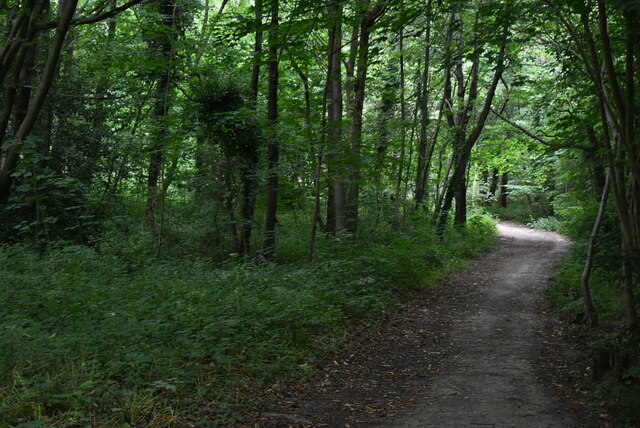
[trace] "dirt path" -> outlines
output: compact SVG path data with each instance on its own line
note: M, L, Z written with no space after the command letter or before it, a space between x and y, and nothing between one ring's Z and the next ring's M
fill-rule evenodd
M545 376L542 351L547 340L548 329L540 312L543 293L558 261L569 247L569 242L560 235L530 229L510 223L501 223L499 244L464 271L450 277L437 289L415 295L415 305L385 319L368 329L354 346L336 358L316 379L281 397L278 411L262 413L254 422L255 426L308 426L445 427L474 426L507 427L556 427L589 426L588 417L565 405Z

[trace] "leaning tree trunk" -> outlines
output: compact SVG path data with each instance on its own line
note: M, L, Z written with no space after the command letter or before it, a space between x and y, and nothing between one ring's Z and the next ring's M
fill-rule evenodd
M635 59L639 34L637 23L638 12L631 6L622 6L622 16L626 33L623 43L626 49L624 56L625 73L620 73L616 70L609 32L609 21L605 0L598 0L596 17L599 31L599 43L596 43L590 24L590 15L586 12L581 13L581 22L585 37L578 36L574 28L563 21L568 32L577 44L586 42L587 51L581 58L595 86L603 131L608 148L606 153L611 183L611 191L614 199L620 227L623 255L624 259L622 273L622 294L626 327L633 332L637 332L638 327L634 287L640 282L640 168L639 146L635 138L637 115L635 109ZM624 82L620 85L619 76L623 76Z
M9 193L11 181L10 174L17 164L19 146L30 134L35 124L51 86L57 69L63 45L77 7L77 0L68 0L65 4L64 8L58 19L56 29L52 39L50 47L39 84L29 104L23 119L12 138L17 144L12 145L5 150L0 165L0 200L5 200ZM18 50L26 47L18 46ZM17 44L25 41L16 41Z
M492 81L487 93L483 108L478 118L474 129L466 139L461 149L459 160L455 166L454 172L450 178L441 208L438 214L437 226L438 232L442 237L446 226L449 211L455 195L457 202L459 199L461 206L456 209L461 211L464 206L466 213L466 186L461 190L459 183L464 182L467 170L468 162L470 158L471 152L483 129L489 114L495 93L505 67L504 62L506 51L506 38L507 28L504 28L502 38L502 44L498 55L496 67Z
M585 264L581 277L581 284L584 304L585 318L586 325L590 328L596 328L598 321L597 312L593 303L590 291L589 282L593 261L593 255L596 242L603 218L608 199L609 189L610 173L608 172L606 176L599 205L598 211L591 234L589 239Z

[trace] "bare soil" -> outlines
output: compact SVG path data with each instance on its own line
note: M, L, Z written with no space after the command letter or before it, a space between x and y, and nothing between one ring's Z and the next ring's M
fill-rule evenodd
M461 427L581 427L601 425L575 397L580 392L571 390L572 381L581 382L582 371L570 365L580 357L556 330L557 326L544 316L544 294L557 265L571 244L562 235L530 229L511 223L500 223L499 243L466 269L444 280L437 288L416 293L407 307L384 317L357 334L346 349L340 350L314 378L292 386L280 393L277 406L254 415L246 426L265 427Z

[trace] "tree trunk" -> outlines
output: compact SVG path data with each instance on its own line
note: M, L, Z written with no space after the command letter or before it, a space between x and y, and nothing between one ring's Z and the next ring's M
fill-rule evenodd
M316 235L319 217L320 217L320 207L321 185L320 178L322 166L323 149L325 142L325 134L322 132L321 140L318 145L317 152L315 155L315 168L313 181L314 201L312 216L311 221L308 257L309 262L313 261L315 254ZM326 82L322 100L322 117L321 121L322 125L321 129L325 129L327 121L327 96L328 82ZM309 107L309 124L310 122L310 105Z
M44 104L45 99L51 87L55 73L57 69L63 45L74 14L77 6L77 0L68 0L62 13L57 22L57 26L51 42L50 49L44 67L41 78L34 95L29 104L25 115L13 137L17 144L21 144L30 134L35 124L39 114ZM10 174L17 164L18 152L18 148L15 144L5 150L4 155L0 164L0 200L5 200L9 193L11 181Z
M158 32L151 43L160 47L160 58L162 62L158 69L157 82L154 97L152 115L153 120L149 150L149 162L147 178L147 192L148 190L146 217L146 227L154 227L156 212L161 196L159 189L159 181L161 177L165 158L165 148L169 134L168 127L166 121L168 113L172 103L171 96L172 89L173 59L173 48L175 40L177 23L175 5L172 0L164 0L159 6L159 20L157 24Z
M405 195L401 195L401 188L404 171L404 166L406 147L407 118L406 109L406 98L405 94L406 90L405 73L404 37L404 27L400 33L399 39L400 57L400 118L401 122L400 137L400 149L398 167L396 178L395 200L398 207L398 213L400 213L399 209L403 204Z
M461 226L466 223L467 207L467 196L466 192L467 188L467 185L466 172L456 184L455 193L455 209L454 224L457 226Z
M504 172L501 176L500 183L500 190L499 203L500 207L505 208L507 207L508 189L507 185L508 183L508 173Z
M233 243L233 248L238 248L238 242L237 223L235 214L233 201L234 197L234 182L233 178L234 174L234 167L233 162L229 155L225 153L224 157L225 165L224 181L226 188L224 199L224 206L227 214L231 236Z
M368 70L369 44L371 28L384 11L382 2L378 2L372 9L368 11L361 21L359 39L356 76L354 83L354 102L352 114L351 141L351 150L348 187L348 194L345 206L345 226L354 237L357 231L360 187L360 172L363 114L365 95L365 89Z
M602 59L598 53L597 44L591 30L588 11L581 14L581 21L585 37L579 37L567 22L563 22L572 38L579 44L584 39L587 45L587 53L581 58L595 86L605 143L607 147L606 154L611 183L611 190L615 203L620 228L624 261L622 272L622 294L626 326L631 331L636 332L638 328L634 288L640 281L640 159L638 155L638 145L634 137L636 120L634 84L634 65L638 38L637 13L632 6L622 7L626 36L623 43L626 49L624 56L625 73L617 72L614 64L609 31L609 21L606 4L603 0L597 0L597 16ZM621 85L618 80L621 74L625 82ZM601 72L603 63L605 73Z
M608 199L610 174L607 172L603 188L598 211L588 243L585 265L581 277L581 284L584 303L585 319L586 325L590 328L596 328L598 321L597 312L593 303L590 291L589 282L593 261L593 255L598 235L602 222Z
M251 99L254 109L256 105L258 96L260 70L261 60L260 56L262 52L263 31L262 28L262 0L255 0L254 4L255 10L255 20L256 30L255 34L252 71L250 86Z
M275 248L275 232L277 220L278 178L279 144L277 132L278 108L278 86L279 82L278 65L278 36L279 14L279 0L271 0L271 28L269 32L269 59L268 68L269 74L267 108L267 118L269 125L269 134L267 149L267 191L266 212L264 246L264 254L267 259L272 259Z
M499 172L497 168L493 168L491 175L491 180L488 193L487 201L487 205L490 205L492 201L494 201L495 196L498 189L499 178L500 176Z
M419 102L421 115L420 126L420 135L418 145L418 159L415 190L415 209L423 208L424 197L427 177L428 167L426 166L429 161L427 159L427 131L429 123L429 95L430 91L429 84L430 54L431 42L430 44L431 30L431 25L430 12L431 0L428 4L427 22L425 33L424 65L422 73L422 78L419 86L420 90L420 98Z
M242 255L247 255L251 253L251 237L253 226L256 198L258 156L257 148L249 153L242 163L240 170L242 185L241 215L242 219L240 226L240 246L237 251ZM257 102L259 86L259 81L263 34L262 25L262 0L255 0L255 17L256 29L254 47L254 54L250 87L250 104L254 111L257 107Z
M328 157L329 193L327 211L327 226L330 233L337 233L345 229L345 199L344 166L340 155L344 153L342 138L342 89L341 56L342 32L342 3L331 2L327 6L330 25L328 40L328 50L327 101L328 128L327 137Z
M501 37L501 43L496 62L496 66L491 84L488 89L482 111L479 115L473 131L463 141L465 128L464 118L469 116L477 95L477 71L479 56L475 57L474 64L475 72L472 68L472 80L469 92L469 100L463 110L459 110L459 116L463 122L457 124L456 131L462 133L459 136L464 143L457 151L454 146L454 155L459 149L460 153L455 163L454 172L450 178L438 217L437 223L438 233L442 238L446 225L449 211L455 195L456 202L460 203L463 207L456 208L456 220L462 220L466 215L466 183L463 187L460 183L464 183L471 152L483 129L489 114L495 93L505 67L504 63L506 50L508 27L504 27ZM465 215L461 213L464 207Z

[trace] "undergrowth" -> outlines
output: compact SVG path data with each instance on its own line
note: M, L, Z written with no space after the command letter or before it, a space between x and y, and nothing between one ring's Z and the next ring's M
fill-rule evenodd
M611 235L604 233L602 246L596 255L594 268L591 273L590 286L592 298L598 314L598 328L588 329L581 323L584 311L581 290L581 276L585 261L586 245L582 239L575 244L562 264L553 286L549 292L549 297L559 316L570 327L570 331L579 338L594 355L598 352L606 356L606 361L592 361L592 389L599 403L604 403L610 412L617 420L618 426L640 426L640 417L636 411L640 406L640 342L638 337L628 333L624 324L624 313L620 283L620 257L613 242L609 242ZM593 365L604 365L594 373Z
M25 246L0 246L0 426L150 426L185 425L208 426L229 425L240 419L242 412L270 398L261 392L285 380L307 375L351 327L401 304L403 291L432 286L437 280L492 245L495 225L488 216L474 215L465 230L452 230L442 243L426 225L383 242L378 240L356 244L324 238L315 263L301 263L294 236L282 238L278 264L237 263L214 264L208 260L156 259L143 252L138 258L121 247L63 245L42 253Z

